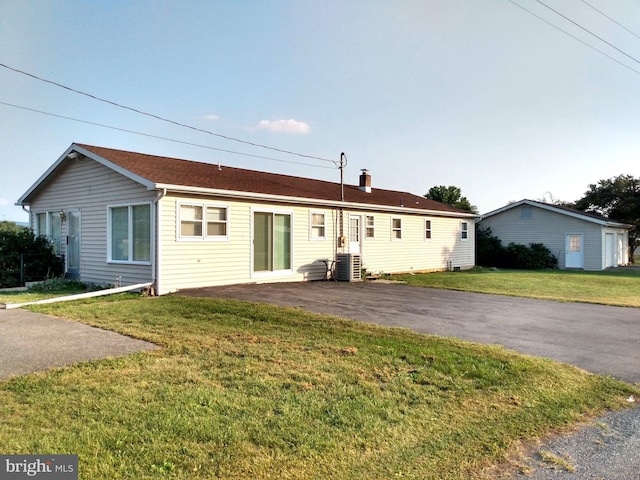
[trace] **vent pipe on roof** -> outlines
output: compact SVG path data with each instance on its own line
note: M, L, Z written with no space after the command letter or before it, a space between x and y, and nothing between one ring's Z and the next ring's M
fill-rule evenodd
M359 184L359 190L363 191L367 193L371 193L371 175L370 175L368 170L366 169L361 169L361 172Z

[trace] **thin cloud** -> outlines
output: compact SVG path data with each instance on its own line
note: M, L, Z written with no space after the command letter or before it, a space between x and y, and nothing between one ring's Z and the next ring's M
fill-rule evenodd
M11 203L8 199L1 197L0 198L0 206L7 206L11 204Z
M311 128L309 124L293 119L283 119L281 120L275 120L271 121L267 120L261 120L258 125L259 129L270 131L276 133L301 134L306 134L310 132Z
M211 121L215 121L220 119L220 116L215 114L208 114L204 116L204 119L207 120Z

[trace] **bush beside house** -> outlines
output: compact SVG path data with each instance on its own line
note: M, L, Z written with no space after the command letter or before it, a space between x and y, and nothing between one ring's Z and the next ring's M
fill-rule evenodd
M492 235L491 229L478 226L476 232L476 263L478 266L516 269L538 269L557 268L558 263L557 259L546 246L540 243L532 243L528 245L509 243L505 248L498 237Z
M26 228L10 229L0 229L0 288L20 286L25 282L43 280L60 276L64 271L62 259L55 254L52 243L45 237L36 235L30 230Z

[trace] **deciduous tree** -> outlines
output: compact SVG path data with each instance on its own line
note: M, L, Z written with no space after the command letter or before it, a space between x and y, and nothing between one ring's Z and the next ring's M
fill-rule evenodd
M631 175L620 175L612 178L600 180L597 184L590 184L583 197L575 203L575 207L580 210L599 214L611 220L628 224L633 226L629 233L630 260L633 261L634 252L640 245L640 178L636 178Z
M455 186L442 186L435 186L430 188L428 193L424 195L424 197L458 208L474 213L478 213L477 207L471 204L469 200L466 197L462 196L461 189Z

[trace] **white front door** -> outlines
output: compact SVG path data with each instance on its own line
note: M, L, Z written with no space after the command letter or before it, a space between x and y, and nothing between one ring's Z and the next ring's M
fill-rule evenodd
M584 268L583 234L566 234L565 239L565 268Z
M349 216L349 253L354 254L361 254L361 216Z

